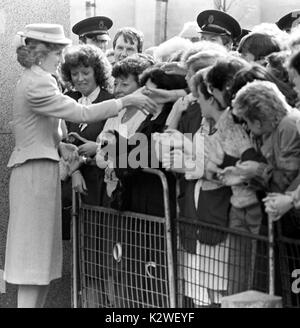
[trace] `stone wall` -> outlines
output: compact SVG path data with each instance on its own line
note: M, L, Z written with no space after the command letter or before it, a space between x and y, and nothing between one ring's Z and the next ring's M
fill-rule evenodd
M16 58L15 51L12 40L17 32L22 30L26 24L41 22L54 23L58 23L64 25L66 35L70 35L70 5L69 0L41 0L37 1L27 0L1 0L0 11L0 269L3 269L4 261L7 225L9 213L8 208L8 191L9 171L6 167L9 157L13 147L13 138L9 124L12 117L12 108L13 94L15 86L22 70L21 66L17 63ZM7 286L7 294L0 294L0 307L12 307L16 305L15 289L11 286ZM56 288L63 290L67 290L69 285L65 283L65 287L60 286ZM55 304L54 300L50 300L51 304ZM69 271L64 273L69 277Z

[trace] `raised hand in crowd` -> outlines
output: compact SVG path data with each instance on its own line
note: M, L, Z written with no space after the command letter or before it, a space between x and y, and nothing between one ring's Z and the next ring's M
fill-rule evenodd
M288 212L294 207L293 203L293 199L291 195L275 193L271 193L264 199L263 199L265 206L266 212L271 216L273 221L278 221L282 216Z
M259 162L251 161L248 161L244 162L238 162L236 165L240 175L242 175L246 179L250 179L255 177L256 175L257 177L257 173L261 164Z
M242 173L241 175L241 170L237 167L228 167L218 173L218 177L223 184L227 186L232 186L239 185L245 182L247 179Z
M88 142L89 140L86 139L81 136L76 132L70 132L69 134L68 132L67 141L69 143L74 143L76 139L77 140L78 140L84 143Z
M79 159L78 149L75 145L61 142L59 146L59 151L61 156L65 161L70 162L74 161Z
M87 142L83 144L78 147L78 151L79 155L88 157L92 157L95 156L97 149L98 146L96 142L90 141Z
M150 99L149 95L148 95L143 92L143 88L141 88L130 94L123 97L122 100L123 107L134 106L143 112L147 115L148 113L152 114L156 114L157 110L158 110L157 105L157 104L154 100Z
M186 76L187 72L187 69L185 65L179 62L170 62L163 64L161 68L165 71L165 73L172 75L173 74Z
M173 102L177 101L178 99L187 95L187 94L184 89L170 90L161 89L145 87L141 89L141 90L143 94L151 98L155 98L156 102L162 104Z

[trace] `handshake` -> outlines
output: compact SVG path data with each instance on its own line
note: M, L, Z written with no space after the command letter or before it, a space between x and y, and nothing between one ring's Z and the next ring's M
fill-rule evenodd
M79 155L79 149L75 145L66 143L60 143L59 147L60 157L61 155L60 166L60 176L62 181L66 180L69 176L73 176L72 175L75 171L79 169L82 164L87 164L91 162L91 158L87 157L83 155Z

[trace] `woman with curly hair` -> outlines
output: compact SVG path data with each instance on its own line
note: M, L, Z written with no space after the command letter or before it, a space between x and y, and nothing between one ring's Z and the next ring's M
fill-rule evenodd
M82 104L88 104L97 103L114 98L111 92L113 80L111 74L111 66L103 52L97 47L90 45L69 46L64 55L64 62L61 67L61 73L64 83L73 89L65 94ZM104 177L104 171L95 166L87 164L82 164L81 167L62 183L63 225L63 240L70 240L70 228L72 197L72 181L76 190L82 194L84 202L91 205L102 205L102 188ZM66 122L69 134L68 140L78 147L79 155L89 158L93 158L96 154L97 146L96 142L97 136L101 133L106 121L101 121L88 124L81 124Z
M45 303L51 281L60 278L62 273L61 210L61 191L59 171L59 161L61 156L66 161L78 158L76 147L61 142L62 137L60 126L61 119L79 123L83 122L87 123L104 120L109 117L116 116L122 108L137 103L140 109L149 109L154 111L156 107L152 100L140 94L130 95L116 100L112 99L102 103L88 106L78 103L69 97L62 94L54 77L62 60L62 51L72 42L65 37L63 27L57 24L36 23L25 26L24 31L18 31L16 49L17 61L24 69L16 86L14 93L13 113L11 125L15 141L15 146L9 160L8 166L11 170L9 189L10 212L6 246L4 280L18 286L18 308L30 308L43 307Z
M243 87L237 94L233 102L233 110L236 115L243 118L247 123L248 127L254 135L261 136L263 141L261 147L261 151L267 162L266 164L253 161L249 161L238 165L240 172L249 179L259 179L263 188L266 192L277 193L282 193L295 190L299 184L300 148L300 136L297 129L297 123L300 118L300 114L299 110L292 108L287 102L284 96L275 84L268 81L254 81ZM291 219L283 218L282 223L283 233L288 236L292 236L295 231L291 227Z
M274 221L281 219L276 225L276 233L289 238L299 239L299 214L290 207L283 211L281 206L278 202L277 195L282 194L289 194L295 191L299 185L300 149L300 136L297 127L300 118L300 114L299 110L290 107L285 98L276 85L268 81L254 81L243 87L237 94L233 104L233 112L244 119L252 133L262 137L263 142L261 148L262 155L267 159L267 164L250 161L237 165L241 175L246 176L248 180L255 180L261 182L261 187L269 196L264 200L266 205L266 210ZM282 259L291 259L292 254L289 249L286 250L283 248L280 255L275 251L275 290L276 295L283 295L285 298L285 277L282 277L278 265L279 264L289 277L292 277L292 271L299 265L299 261L286 261ZM299 297L296 295L292 295L292 303L299 304ZM295 246L294 252L299 253L299 247ZM288 280L288 284L293 283Z

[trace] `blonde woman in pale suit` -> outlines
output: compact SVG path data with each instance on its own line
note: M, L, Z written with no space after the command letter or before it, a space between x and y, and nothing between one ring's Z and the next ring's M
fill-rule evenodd
M25 69L16 87L13 110L13 130L15 137L15 147L7 166L12 168L9 188L10 212L6 251L5 271L4 276L7 282L18 285L18 307L43 307L51 281L61 277L62 265L61 214L61 197L59 173L59 161L60 155L66 159L76 154L73 149L60 142L59 127L59 119L65 119L72 122L85 123L102 120L116 115L124 107L134 105L151 112L155 110L155 104L147 97L139 93L127 96L117 100L111 100L88 106L82 105L61 93L54 77L61 60L63 48L72 41L65 38L62 26L54 24L32 24L26 26L24 33L19 33L22 44L17 48L18 60Z

